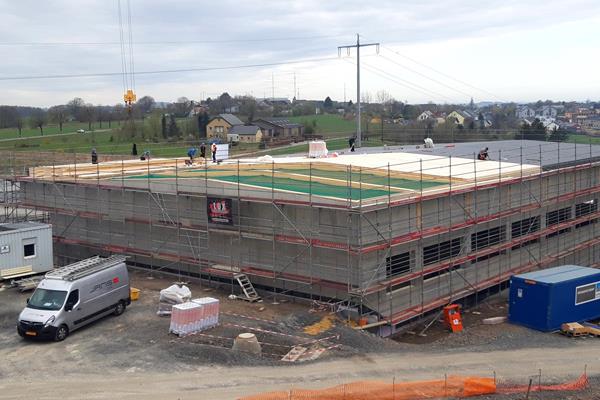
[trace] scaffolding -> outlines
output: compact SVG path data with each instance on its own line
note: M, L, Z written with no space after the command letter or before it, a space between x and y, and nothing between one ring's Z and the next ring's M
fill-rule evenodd
M491 154L493 161L481 161L458 145L438 150L450 154L438 155L423 150L390 148L375 154L323 160L293 158L265 160L232 160L215 165L205 162L187 168L183 159L132 160L125 157L92 165L73 155L58 154L37 158L6 155L1 163L3 188L9 186L13 194L3 191L4 220L27 219L43 216L52 223L57 263L63 265L94 255L126 254L130 264L231 285L232 292L237 286L235 275L246 274L257 289L274 297L288 295L345 305L345 309L379 327L381 334L392 334L396 326L455 301L476 296L506 283L512 274L568 263L598 266L600 243L597 232L600 167L597 146L560 143L530 142L514 147L498 143L498 154ZM207 216L210 201L226 200L232 209L227 224L216 223Z

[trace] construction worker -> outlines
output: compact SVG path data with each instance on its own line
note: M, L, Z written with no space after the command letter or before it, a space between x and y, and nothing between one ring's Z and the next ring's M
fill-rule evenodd
M91 152L91 160L92 164L98 164L98 156L97 152L95 148L93 148Z
M217 161L216 157L217 149L217 145L214 141L211 146L212 159L213 163L216 163Z
M206 158L206 148L205 143L202 143L200 147L200 157L204 159Z
M197 149L194 147L193 147L188 150L187 154L190 159L185 161L185 164L190 166L193 165L194 161L194 158L197 153Z
M479 161L480 160L489 160L488 147L483 148L485 149L481 149L477 157Z

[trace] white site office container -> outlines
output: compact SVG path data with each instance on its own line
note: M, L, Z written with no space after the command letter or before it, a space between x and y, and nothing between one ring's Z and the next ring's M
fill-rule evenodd
M45 272L53 269L53 259L52 226L48 224L44 224L35 222L23 222L19 223L0 224L0 279L6 279Z

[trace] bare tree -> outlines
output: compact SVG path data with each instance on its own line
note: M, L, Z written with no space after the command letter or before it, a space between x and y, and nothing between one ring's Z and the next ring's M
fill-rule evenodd
M93 104L88 103L83 107L82 112L83 121L88 123L88 130L92 131L92 124L95 120L96 116L96 110Z
M30 126L33 128L39 128L40 130L41 135L43 136L43 127L47 122L47 116L45 111L41 109L36 109L32 114L30 118Z
M85 105L84 99L77 97L67 103L67 109L71 116L79 121L82 121L82 110Z
M15 123L19 133L19 137L23 136L22 135L22 129L24 125L24 120L22 116L20 115L19 114L16 118Z
M190 100L186 97L181 97L177 99L177 100L173 105L174 109L174 113L175 113L177 117L183 117L187 116L187 115L191 109L192 104Z
M64 105L59 105L48 108L48 116L51 121L59 125L59 130L62 134L63 130L63 124L67 121L68 113L67 107Z
M138 100L136 104L137 108L139 108L139 110L142 116L143 119L145 115L150 113L155 105L155 101L153 97L149 96L144 96Z

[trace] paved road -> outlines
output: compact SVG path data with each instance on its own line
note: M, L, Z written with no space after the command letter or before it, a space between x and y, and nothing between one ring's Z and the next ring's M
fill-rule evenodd
M36 379L34 373L27 378L0 381L0 399L31 399L33 392L38 399L110 399L121 398L168 399L207 399L216 400L233 399L263 391L286 390L291 387L320 388L355 380L373 379L390 381L395 376L397 381L428 379L440 379L446 374L466 374L492 376L494 370L500 379L517 379L522 382L541 368L543 376L570 380L581 373L586 363L590 374L600 374L600 339L572 341L572 346L557 348L544 348L481 352L446 352L435 354L429 352L382 355L367 355L355 358L284 367L211 367L199 364L197 372L140 373L132 370L116 375L106 375L102 370L96 375L60 376L60 365L57 365L57 377Z

